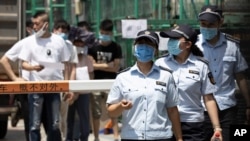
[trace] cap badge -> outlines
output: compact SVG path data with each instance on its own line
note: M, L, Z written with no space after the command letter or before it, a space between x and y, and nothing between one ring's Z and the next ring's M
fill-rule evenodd
M145 31L144 34L149 35L151 33L149 31Z
M208 12L212 12L213 11L209 8L208 8L204 11Z

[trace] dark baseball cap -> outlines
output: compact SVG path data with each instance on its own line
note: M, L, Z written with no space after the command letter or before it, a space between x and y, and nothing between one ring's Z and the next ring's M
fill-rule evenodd
M69 38L72 42L77 41L81 41L85 43L87 45L89 44L90 45L94 43L95 41L95 36L93 32L86 31L80 28L76 27L71 27L69 34Z
M199 20L203 20L207 21L211 23L213 23L222 19L222 11L218 6L214 5L206 5L201 8L201 12L199 13L198 18Z
M157 45L158 48L159 44L159 39L158 34L152 31L147 30L143 30L143 31L138 32L136 39L135 37L135 41L136 43L139 39L143 38L147 38L151 40L151 41Z
M162 37L169 38L179 39L179 38L183 37L190 41L194 44L197 40L197 33L191 26L183 24L184 25L177 25L170 30L168 31L164 31L160 32L160 36Z

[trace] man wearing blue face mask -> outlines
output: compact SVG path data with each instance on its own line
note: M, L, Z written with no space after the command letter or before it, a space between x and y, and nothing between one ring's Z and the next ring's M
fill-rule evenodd
M247 108L246 111L246 120L249 121L250 119L250 103L249 92L246 78L244 72L248 67L248 66L240 51L239 41L231 36L218 31L223 22L222 10L215 6L211 5L207 5L202 7L201 11L198 17L200 24L200 31L199 40L196 44L203 52L205 57L209 62L211 70L215 79L216 85L219 89L214 94L216 100L218 105L219 111L220 124L222 129L223 141L229 141L230 134L229 129L230 125L232 124L236 117L237 111L237 105L235 95L235 90L236 88L235 83L235 79L240 89L242 95L244 96ZM210 136L211 132L209 132L212 127L210 120L209 120L207 112L205 112L205 123L207 124L205 127L210 129L206 129L207 133L206 137ZM209 138L206 139L209 140Z
M121 46L112 40L113 23L111 20L107 19L101 22L100 27L100 33L98 38L99 38L98 42L96 44L89 48L88 53L89 56L93 64L94 70L94 79L115 79L116 75L120 68L121 63L122 53ZM101 102L102 96L103 94L106 98L106 92L96 92L91 95L91 101L93 125L93 129L94 133L95 141L99 141L99 136L100 120L102 112L101 107ZM117 119L112 119L113 124L114 138L116 140L118 140L119 136L118 127L118 123Z
M182 133L181 131L179 113L177 107L178 99L178 95L173 77L170 71L162 67L159 67L154 64L153 59L158 52L159 38L155 32L145 30L139 32L134 43L134 55L136 58L136 63L131 67L120 72L116 78L106 101L108 113L111 117L118 117L122 115L121 141L135 141L139 140L170 141L173 134L176 136L176 141L182 141Z

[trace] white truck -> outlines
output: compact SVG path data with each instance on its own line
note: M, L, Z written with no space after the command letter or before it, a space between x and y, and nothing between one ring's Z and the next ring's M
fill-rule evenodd
M22 38L25 33L25 8L25 0L0 0L0 57L11 47L19 40ZM9 116L11 112L15 112L16 107L12 105L9 104L9 94L1 94L0 92L0 139L4 138L7 132L8 122L8 116ZM11 81L5 73L1 65L0 66L0 89L4 88L2 84L1 86L1 81ZM13 69L14 69L15 73L18 73L18 66L17 62L11 64Z

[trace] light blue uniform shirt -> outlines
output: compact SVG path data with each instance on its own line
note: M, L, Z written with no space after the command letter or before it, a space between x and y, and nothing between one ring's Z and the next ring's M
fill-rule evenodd
M165 110L169 107L173 107L177 105L178 97L175 86L174 82L173 77L171 73L158 67L154 65L148 75L144 75L138 68L136 64L128 70L119 74L116 79L111 89L107 99L107 104L114 104L119 102L124 99L132 101L133 106L131 109L123 111L122 116L122 121L121 138L124 139L146 140L167 139L173 136L171 122L168 117L167 110Z
M222 110L227 109L236 105L235 90L236 89L235 82L235 77L234 79L235 73L237 73L245 70L249 67L248 66L245 60L240 52L240 49L238 43L232 41L226 38L225 34L224 33L220 33L220 39L215 46L210 45L207 41L203 40L202 35L199 35L199 41L197 42L197 46L202 50L204 54L204 58L206 58L209 62L210 68L213 74L218 90L214 95L217 102L220 110Z
M199 59L200 57L195 56L191 54L190 54L189 58L182 64L178 63L174 58L172 55L168 55L165 57L160 58L154 63L158 66L162 66L169 69L173 71L172 73L174 77L175 82L177 86L179 94L179 100L178 109L180 114L181 122L200 122L204 121L204 109L201 100L202 96L206 94L210 94L216 91L216 86L211 83L209 78L208 75L210 71L207 64Z

